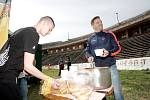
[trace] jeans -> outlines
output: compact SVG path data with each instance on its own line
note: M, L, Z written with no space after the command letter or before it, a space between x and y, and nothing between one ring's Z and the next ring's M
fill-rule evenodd
M121 85L119 77L119 75L116 65L115 64L111 66L111 74L112 84L114 88L114 90L115 100L124 100L124 98L122 92Z
M21 77L23 78L19 78L19 87L20 93L22 100L28 100L28 90L27 81L27 77Z

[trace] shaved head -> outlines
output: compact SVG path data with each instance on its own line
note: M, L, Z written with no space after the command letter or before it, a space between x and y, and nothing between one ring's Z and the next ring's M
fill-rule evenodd
M52 22L54 27L55 27L55 24L53 19L49 16L45 16L41 18L38 23L43 22Z

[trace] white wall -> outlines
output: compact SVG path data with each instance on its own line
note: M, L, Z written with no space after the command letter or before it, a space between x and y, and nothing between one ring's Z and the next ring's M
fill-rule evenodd
M137 70L150 69L150 57L145 57L141 58L137 58L127 59L117 60L116 63L118 69L121 70ZM94 66L90 63L79 63L77 64L73 64L70 66L70 70L76 70L86 68L91 68ZM59 66L57 65L53 66L52 67L52 68L59 69ZM65 69L67 69L67 67L65 64Z
M117 60L116 65L117 63L117 68L121 70L139 70L146 69L150 69L150 57L145 57L141 58L137 58L129 59Z
M127 59L117 60L116 63L118 69L121 70L139 70L146 69L150 69L150 57L144 57L142 58L137 58ZM72 65L70 69L76 70L77 69L87 68L91 68L92 66L92 64L90 63L80 63L78 64L72 64ZM76 67L78 68L75 68Z

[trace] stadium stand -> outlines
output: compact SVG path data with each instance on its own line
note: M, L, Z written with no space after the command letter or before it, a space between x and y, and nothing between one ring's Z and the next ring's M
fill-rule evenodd
M147 11L139 15L121 22L114 25L106 29L114 32L119 40L122 47L122 51L115 57L118 59L124 59L135 58L146 57L150 57L150 16L150 10ZM57 65L58 63L59 58L62 57L65 59L66 56L68 56L71 58L71 62L74 63L83 63L87 62L87 61L84 54L84 50L86 46L86 42L92 33L90 33L90 34L79 37L73 39L69 39L69 40L64 42L60 41L51 43L43 44L42 47L42 56L43 54L42 60L42 64L45 65Z
M130 38L126 40L120 41L121 47L122 45L122 50L117 56L118 59L131 58L147 57L149 57L150 55L149 56L150 48L150 44L149 46L150 42L150 33L146 33L148 34L143 34L139 36L133 37Z

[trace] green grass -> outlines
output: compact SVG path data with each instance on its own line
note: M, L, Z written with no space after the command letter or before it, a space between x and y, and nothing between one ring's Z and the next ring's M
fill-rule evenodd
M120 77L122 84L122 88L125 100L150 100L150 95L149 97L150 93L150 71L128 71L124 70L119 72L120 73ZM43 100L43 98L39 95L38 94L39 89L39 85L37 85L33 84L29 89L29 100ZM58 76L58 70L43 70L44 73L52 77L57 78ZM108 96L110 97L107 97L107 100L114 100L112 96Z
M46 69L43 69L42 72L51 77L56 78L58 77L58 69L48 69L50 70Z
M150 92L150 71L122 71L120 72L120 76L122 83L123 91L125 99L126 100L150 100L150 96L149 98Z

